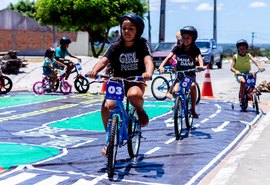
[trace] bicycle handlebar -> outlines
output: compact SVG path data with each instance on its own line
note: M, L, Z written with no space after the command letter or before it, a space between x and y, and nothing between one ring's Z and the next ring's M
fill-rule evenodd
M141 76L131 76L126 78L116 77L112 77L108 75L98 74L96 75L96 79L98 79L98 81L105 81L100 79L103 78L108 79L119 80L130 81L135 82L144 80L143 79L143 77ZM88 74L85 74L85 77L89 77ZM149 79L152 80L152 77Z

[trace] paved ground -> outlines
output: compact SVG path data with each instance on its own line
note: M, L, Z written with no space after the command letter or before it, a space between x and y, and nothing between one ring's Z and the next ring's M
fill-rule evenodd
M261 184L263 185L270 184L269 166L270 160L270 146L268 148L270 136L269 134L270 130L269 122L270 124L270 117L268 113L269 109L269 101L270 97L269 94L264 94L262 97L261 107L265 113L265 115L259 124L257 124L239 147L234 151L222 162L220 166L213 170L201 183L202 184L238 184ZM33 83L38 80L41 73L41 68L42 62L35 62L30 64L27 68L23 69L19 75L8 75L12 78L14 85L14 90L26 89L31 90ZM218 84L223 88L221 93L219 86L214 85L214 90L216 98L221 99L227 99L233 97L231 93L234 93L236 88L235 83L230 86L222 86L222 81ZM85 72L95 64L96 59L89 57L83 57L83 71ZM90 92L97 92L101 90L100 84L90 87ZM260 79L269 79L269 71L268 69ZM146 95L151 95L150 91L146 91ZM223 91L227 88L226 92Z

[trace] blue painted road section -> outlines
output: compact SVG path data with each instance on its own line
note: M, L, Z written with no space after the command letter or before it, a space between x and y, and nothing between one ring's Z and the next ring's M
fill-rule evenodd
M200 119L195 119L192 130L184 130L179 140L175 140L173 125L173 113L170 108L173 102L167 102L166 106L166 111L161 113L157 116L152 117L148 126L143 128L143 137L138 158L129 159L126 147L120 148L117 155L117 160L115 182L110 182L107 177L106 172L106 160L101 154L101 150L104 146L105 142L105 132L81 129L75 129L54 127L50 126L65 119L78 120L74 119L100 110L102 100L102 96L72 94L62 98L49 101L45 101L32 104L5 108L0 110L0 142L7 142L31 145L37 145L58 148L61 152L60 154L47 159L28 164L17 166L13 166L0 174L0 184L4 184L7 182L13 182L13 184L33 184L37 183L58 184L148 184L154 183L161 184L198 184L203 177L219 164L219 163L243 138L249 132L251 125L256 123L260 116L256 116L255 112L250 107L248 112L241 112L237 105L233 111L230 102L226 102L213 100L202 100L197 107L197 111L200 115ZM157 103L153 98L146 98L146 105L150 107L164 102ZM23 177L20 183L17 177ZM94 120L84 120L89 122Z

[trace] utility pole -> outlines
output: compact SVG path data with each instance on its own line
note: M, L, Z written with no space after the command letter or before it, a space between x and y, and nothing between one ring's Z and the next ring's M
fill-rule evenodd
M166 0L161 0L160 13L160 20L159 35L159 42L164 42L165 40L165 18L166 4Z
M213 16L213 40L214 38L217 42L217 15L216 4L216 0L214 0Z
M151 30L150 15L150 6L149 1L151 0L148 0L148 17L147 15L148 21L148 41L151 49Z
M253 48L254 44L253 46L254 42L254 34L256 33L252 32L252 39L251 48Z

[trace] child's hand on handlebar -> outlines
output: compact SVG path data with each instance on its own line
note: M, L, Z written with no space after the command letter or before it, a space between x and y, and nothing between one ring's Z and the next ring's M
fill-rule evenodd
M266 71L265 70L265 68L263 67L261 67L259 68L260 72Z
M151 80L152 75L149 73L146 72L142 74L143 80L147 81Z
M196 69L200 72L204 70L205 68L202 66L197 66Z
M97 72L93 70L87 72L87 76L90 78L96 78Z
M159 67L158 70L160 73L164 73L164 67Z

